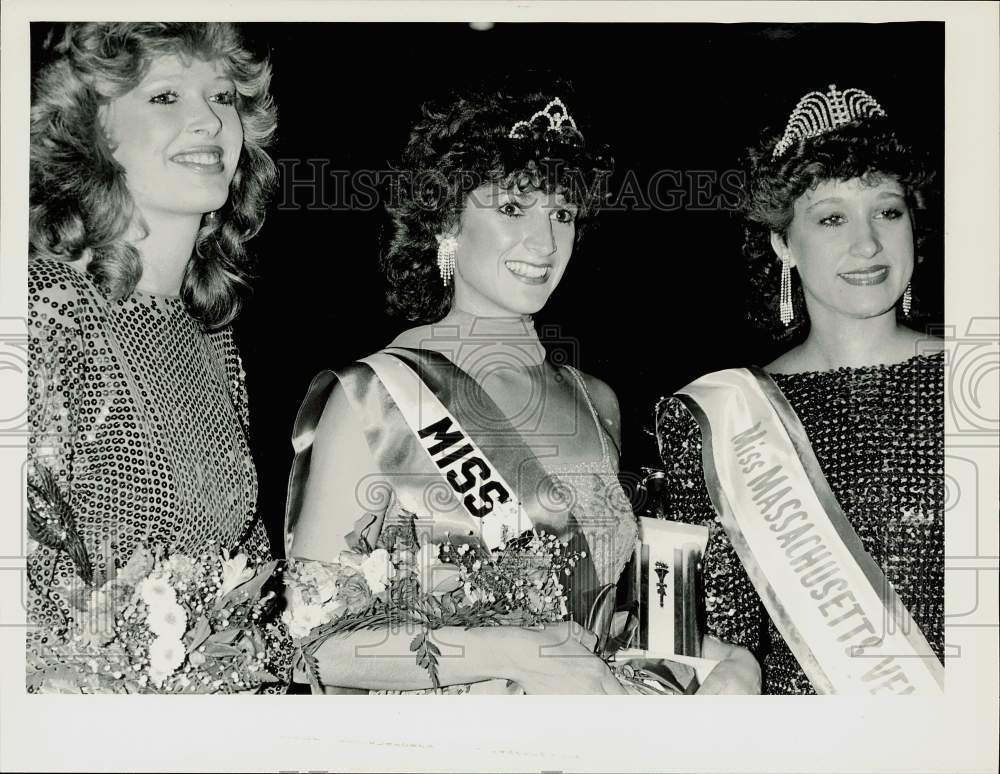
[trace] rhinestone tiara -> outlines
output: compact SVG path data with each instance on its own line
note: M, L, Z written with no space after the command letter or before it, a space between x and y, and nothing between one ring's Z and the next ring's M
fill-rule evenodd
M556 98L547 103L544 108L534 113L529 119L516 122L509 131L508 138L513 139L525 139L529 137L532 131L532 126L537 119L544 118L549 122L546 131L559 131L566 124L578 133L577 124L560 98Z
M885 117L886 113L875 99L861 89L849 88L842 91L837 89L836 85L830 84L828 92L811 91L802 97L791 114L782 137L775 146L772 157L776 159L783 155L795 142L827 133L838 127L855 120L877 116Z

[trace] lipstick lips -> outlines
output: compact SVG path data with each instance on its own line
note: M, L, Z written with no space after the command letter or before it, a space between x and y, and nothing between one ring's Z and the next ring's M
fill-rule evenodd
M547 281L551 266L547 265L538 265L523 261L515 260L509 260L504 263L508 270L519 280L528 284L536 285L543 284Z
M852 285L859 286L870 286L880 284L888 278L890 267L885 265L875 265L863 269L859 269L848 272L840 273L838 276L846 282Z
M199 174L209 175L222 173L225 168L223 161L223 150L220 146L210 145L190 148L170 156L171 161Z

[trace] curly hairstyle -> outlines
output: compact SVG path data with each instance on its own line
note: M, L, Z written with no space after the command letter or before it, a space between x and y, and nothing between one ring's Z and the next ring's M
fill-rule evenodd
M69 23L51 51L51 59L35 79L30 132L30 254L72 262L89 251L88 273L109 296L122 299L133 292L143 271L139 251L124 238L136 211L123 168L113 159L111 145L98 120L99 108L138 85L156 56L171 55L220 62L237 88L236 106L244 131L242 154L225 204L212 217L204 218L182 281L181 295L190 313L209 329L228 325L238 314L251 272L251 260L243 244L261 229L266 203L277 178L275 165L263 149L271 142L277 123L276 109L269 91L271 67L248 52L235 26L227 23L116 22L112 23Z
M418 323L435 323L449 311L453 297L453 285L443 286L436 266L437 236L457 225L470 193L480 186L494 183L506 188L560 193L577 208L577 239L582 234L584 222L594 214L606 199L607 177L612 173L613 161L604 148L588 151L582 134L565 123L559 131L550 130L547 119L540 117L529 125L517 140L507 137L515 123L526 120L547 105L553 97L539 92L521 93L504 90L476 90L425 103L401 157L386 208L391 219L392 235L381 264L388 284L387 305L390 313Z
M935 229L934 218L915 214L926 212L930 217L938 208L928 206L935 174L924 155L902 141L883 117L851 122L827 133L798 142L776 159L771 156L783 131L766 130L758 144L748 149L744 158L744 182L739 209L744 218L744 253L748 261L750 292L748 296L748 315L752 323L778 344L798 343L806 336L809 326L803 291L795 271L792 276L794 320L787 328L779 321L778 310L781 266L770 243L771 232L777 233L785 240L792 220L794 203L806 190L813 190L824 181L860 179L874 185L886 178L896 179L902 187L914 226L915 250L920 255L928 237ZM914 292L914 315L919 305Z

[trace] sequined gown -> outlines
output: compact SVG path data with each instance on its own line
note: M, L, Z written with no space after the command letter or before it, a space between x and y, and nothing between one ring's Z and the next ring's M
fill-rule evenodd
M886 575L939 659L943 659L944 637L944 447L943 354L917 356L898 364L771 376L801 420L826 479L864 545ZM661 401L656 419L657 438L666 475L664 508L667 518L709 526L710 536L704 563L708 633L751 649L763 666L763 693L801 695L815 692L764 609L710 501L702 472L702 444L699 426L678 400Z
M44 465L52 472L74 511L77 526L96 571L102 568L112 551L123 563L139 543L163 545L176 552L198 554L212 541L221 549L239 547L258 562L271 558L265 527L256 516L257 476L247 443L248 408L241 361L229 328L207 334L187 312L181 299L136 292L123 301L108 301L87 275L62 262L39 258L29 262L29 465ZM66 554L38 545L28 558L27 621L59 634L69 625L71 608L60 592L60 586L74 575L74 566ZM48 635L41 629L28 636L29 657L37 639ZM280 637L275 656L288 644Z

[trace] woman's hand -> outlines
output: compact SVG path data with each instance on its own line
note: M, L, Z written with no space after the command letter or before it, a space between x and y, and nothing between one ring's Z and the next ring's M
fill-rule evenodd
M529 694L563 695L574 694L625 694L626 692L604 661L593 653L598 638L592 633L574 622L563 622L536 629L520 629L510 637L507 652L509 678L515 681Z
M720 662L710 673L697 692L698 694L715 695L725 694L730 695L755 695L761 693L761 669L755 657L746 648L723 642L713 637L704 636L702 646L702 657Z

